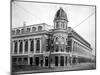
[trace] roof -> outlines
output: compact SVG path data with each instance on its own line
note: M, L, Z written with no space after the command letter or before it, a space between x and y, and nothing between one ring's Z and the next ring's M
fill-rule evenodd
M61 19L68 21L66 12L61 8L56 12L54 20L63 20Z

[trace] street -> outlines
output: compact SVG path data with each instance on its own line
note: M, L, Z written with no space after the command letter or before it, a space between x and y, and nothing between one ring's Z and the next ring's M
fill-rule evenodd
M61 71L65 71L78 70L84 70L95 69L95 64L93 63L80 63L82 64L77 64L75 65L62 67L60 66L61 67L56 67L46 68L42 68L37 70L33 70L25 71L16 72L14 73L21 74L26 74L31 73L35 73L48 72Z

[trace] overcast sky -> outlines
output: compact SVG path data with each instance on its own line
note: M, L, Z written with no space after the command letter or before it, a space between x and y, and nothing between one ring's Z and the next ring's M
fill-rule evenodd
M12 28L23 26L23 23L26 22L26 25L30 25L42 23L46 23L53 26L54 25L53 23L54 17L57 11L61 6L67 14L68 19L69 23L68 22L68 27L70 27L74 28L75 31L79 34L86 40L89 42L94 50L93 53L95 53L95 7L93 6L84 6L74 5L70 5L66 4L66 5L59 4L55 4L41 3L25 2L13 2L12 5ZM81 24L80 23L84 20L86 20ZM79 26L76 25L80 24Z

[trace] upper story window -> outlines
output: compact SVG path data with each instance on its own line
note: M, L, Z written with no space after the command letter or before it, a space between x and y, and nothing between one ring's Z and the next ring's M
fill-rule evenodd
M18 46L17 42L14 42L15 46L14 44L14 52L16 55L17 51L17 44Z
M21 40L19 48L19 52L22 53L23 49L23 44Z
M12 32L12 35L16 34L15 33L14 29Z
M12 61L14 63L16 63L17 59L18 58L13 58Z
M40 50L40 39L37 39L36 44L36 52L39 52Z
M20 34L20 30L18 28L16 31L16 34Z
M25 41L25 52L28 52L28 41Z
M36 27L32 27L32 31L36 31Z
M31 29L29 28L27 28L27 32L30 32Z
M56 28L59 28L59 22L56 22Z
M21 33L24 33L24 29L21 29Z
M42 26L38 26L38 30L41 31L42 30Z
M70 39L67 43L68 43L68 46L71 46L72 42Z
M32 53L34 50L34 40L31 40L31 47L30 48L32 49L30 49Z
M58 37L56 37L56 42L58 42Z

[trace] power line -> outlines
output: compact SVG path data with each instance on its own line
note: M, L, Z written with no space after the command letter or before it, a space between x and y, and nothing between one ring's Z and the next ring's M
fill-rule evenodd
M87 17L81 22L77 25L74 27L73 28L73 29L79 26L80 25L93 15L96 13L94 12Z
M14 2L15 5L21 8L26 12L32 16L35 16L30 12L28 11L20 5L15 3Z

